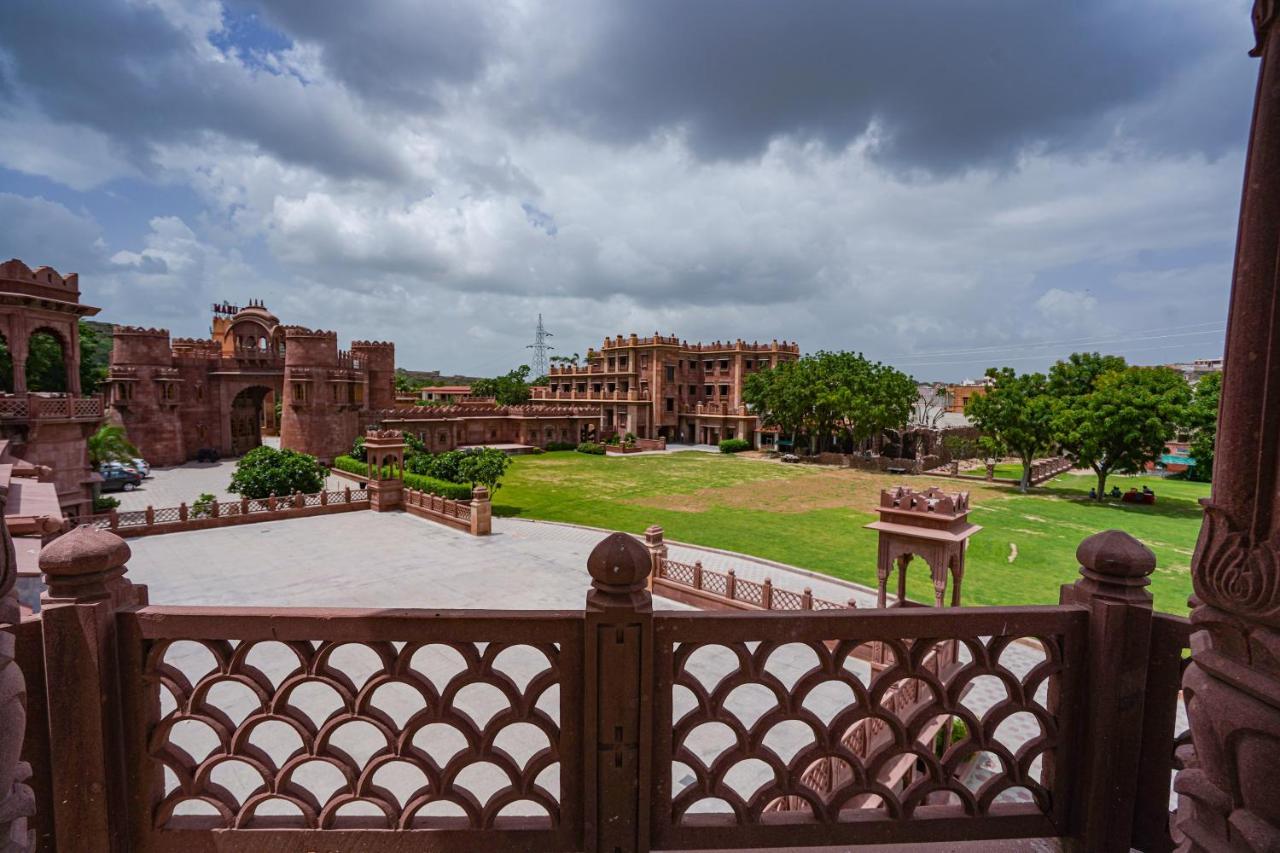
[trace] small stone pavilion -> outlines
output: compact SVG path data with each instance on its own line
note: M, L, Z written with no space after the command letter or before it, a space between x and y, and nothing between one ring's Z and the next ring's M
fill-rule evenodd
M906 570L914 556L920 556L929 567L935 593L935 606L943 607L949 578L951 583L951 607L960 605L966 545L969 538L983 528L967 520L970 505L968 492L948 494L935 487L918 493L908 487L901 486L882 492L878 511L880 519L865 526L879 533L879 548L877 565L878 607L886 607L888 580L895 564L898 570L897 599L900 605L906 598Z

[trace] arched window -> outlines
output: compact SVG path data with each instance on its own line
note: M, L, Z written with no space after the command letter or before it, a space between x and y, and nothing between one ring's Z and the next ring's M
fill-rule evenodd
M34 392L67 392L69 376L66 344L61 335L51 329L41 328L33 332L28 339L28 353L25 365L25 371L28 390Z

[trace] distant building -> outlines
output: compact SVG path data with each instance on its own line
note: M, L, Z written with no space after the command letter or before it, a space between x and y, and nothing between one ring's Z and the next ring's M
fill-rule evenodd
M1188 383L1193 386L1203 377L1212 373L1222 372L1223 368L1223 358L1214 358L1196 359L1190 362L1174 363L1166 365L1182 374Z
M430 386L421 388L419 393L421 401L453 404L471 398L471 385L453 385L451 386Z
M793 342L748 343L740 339L732 342L692 343L655 334L651 337L607 337L598 351L588 350L586 364L551 366L546 385L532 388L532 403L551 402L591 406L598 411L598 436L632 433L640 438L662 438L672 441L713 444L728 438L743 438L759 445L773 443L774 432L762 430L757 417L742 402L742 388L749 374L799 358L799 346Z
M974 397L984 395L992 383L991 379L985 377L979 380L966 380L962 383L947 385L946 390L947 402L946 411L955 414L964 414L966 404Z

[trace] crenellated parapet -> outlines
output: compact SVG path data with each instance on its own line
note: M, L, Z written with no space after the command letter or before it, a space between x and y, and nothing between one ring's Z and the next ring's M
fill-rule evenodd
M893 509L899 512L909 512L947 516L955 516L965 514L969 511L969 492L946 493L935 486L918 492L907 486L899 486L891 489L881 491L880 506Z
M78 273L62 274L52 267L40 266L33 269L19 259L13 258L0 264L0 282L30 285L64 291L75 298L71 301L79 301Z
M336 331L313 329L296 325L285 325L281 327L285 333L286 339L299 338L315 338L332 339L336 345L337 335Z
M169 329L149 327L143 327L124 325L115 325L113 328L113 335L120 336L147 337L169 339L170 335Z

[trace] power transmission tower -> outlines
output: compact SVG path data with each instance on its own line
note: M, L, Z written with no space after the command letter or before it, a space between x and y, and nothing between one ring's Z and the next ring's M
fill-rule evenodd
M532 372L534 377L541 377L547 375L549 367L548 351L555 348L545 341L554 335L545 329L541 313L539 313L534 343L525 347L534 351L532 362Z

